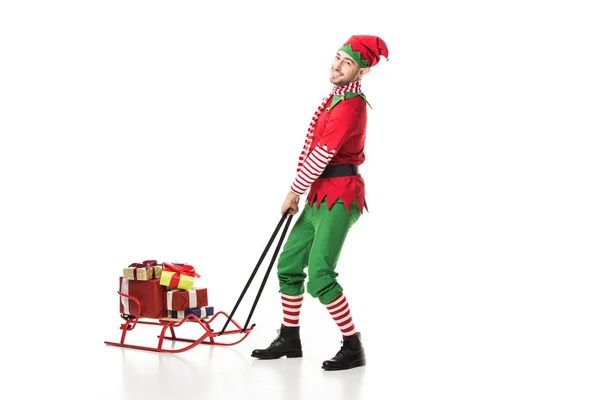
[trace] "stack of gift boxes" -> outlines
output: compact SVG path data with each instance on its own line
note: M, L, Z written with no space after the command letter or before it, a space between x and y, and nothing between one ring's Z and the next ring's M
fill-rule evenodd
M200 276L191 265L178 263L159 263L155 260L147 260L140 263L133 263L127 267L123 268L123 274L119 279L120 292L128 296L121 296L120 311L122 315L157 319L168 318L185 318L191 314L195 315L199 318L205 318L214 315L214 308L208 304L207 288L195 287L195 282Z

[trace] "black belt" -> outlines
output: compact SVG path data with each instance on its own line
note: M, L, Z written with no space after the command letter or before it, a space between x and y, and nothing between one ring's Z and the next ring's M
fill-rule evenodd
M328 165L323 172L318 178L331 178L336 177L357 175L359 172L357 166L350 164L339 164L335 165Z

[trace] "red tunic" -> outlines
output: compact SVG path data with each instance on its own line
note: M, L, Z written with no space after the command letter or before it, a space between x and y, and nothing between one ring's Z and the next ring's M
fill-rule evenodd
M331 108L332 99L326 104L326 108L319 117L314 130L314 138L311 144L310 152L317 146L337 150L328 165L345 164L351 164L359 166L366 160L364 152L367 116L366 101L360 96L348 98L352 93L348 93L345 100L339 101ZM327 206L329 210L338 198L341 198L348 211L353 200L355 200L361 212L365 209L368 211L365 198L365 187L363 177L359 175L330 178L319 178L312 183L307 199L310 205L316 202L318 208L324 198L327 197Z

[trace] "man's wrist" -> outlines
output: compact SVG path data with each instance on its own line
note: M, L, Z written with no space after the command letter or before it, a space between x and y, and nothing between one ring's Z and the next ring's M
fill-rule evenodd
M301 194L294 191L292 187L292 190L291 188L288 194L288 198L290 198L294 196L298 198L302 195Z

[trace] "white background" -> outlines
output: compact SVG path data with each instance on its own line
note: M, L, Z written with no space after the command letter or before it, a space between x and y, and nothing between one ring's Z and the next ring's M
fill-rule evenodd
M103 340L119 340L117 283L123 267L146 258L194 264L215 308L230 312L279 219L279 209L290 184L311 115L330 88L328 69L335 51L352 34L375 34L386 40L391 54L363 79L363 90L370 102L366 163L363 167L369 210L352 230L339 265L340 277L366 345L370 369L353 398L373 398L378 390L390 391L389 399L597 399L600 394L599 251L600 92L599 15L595 1L482 1L344 2L307 1L300 3L238 0L229 2L153 1L19 1L0 4L0 221L5 313L2 339L14 356L2 360L11 384L26 398L79 389L103 399L99 388L116 388L110 397L137 398L118 377L93 372L127 367L107 356ZM340 334L315 299L307 297L302 317L306 345L322 349L304 370L319 371L320 361L335 355ZM271 274L254 316L257 327L235 356L238 362L247 363L249 350L272 341L281 316L275 274ZM298 385L324 385L327 398L350 397L345 383L312 376ZM243 322L267 266L268 257L238 313ZM158 371L146 371L151 381Z

